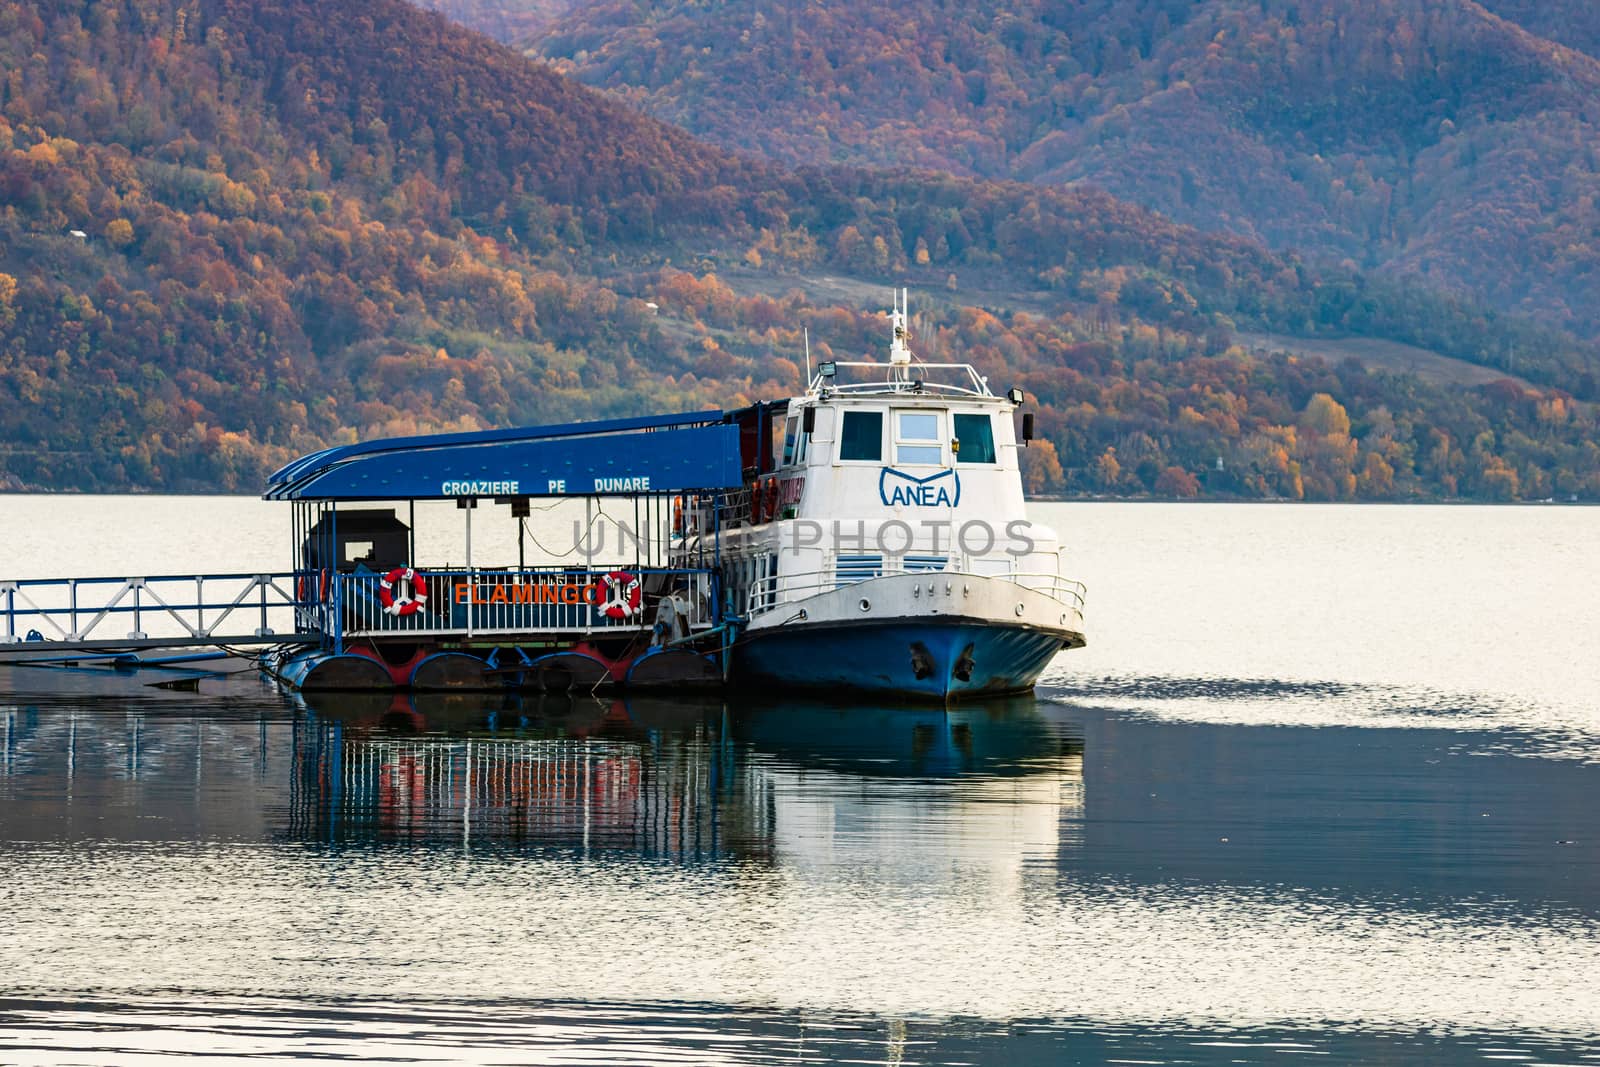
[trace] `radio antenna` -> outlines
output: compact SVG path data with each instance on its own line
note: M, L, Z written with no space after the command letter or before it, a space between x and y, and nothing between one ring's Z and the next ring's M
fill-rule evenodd
M809 335L807 327L803 327L804 348L805 352L806 380L808 386L812 378L811 361L809 346Z

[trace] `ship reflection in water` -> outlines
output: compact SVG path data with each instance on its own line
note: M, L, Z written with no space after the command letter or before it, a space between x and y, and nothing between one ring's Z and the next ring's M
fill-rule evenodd
M173 1054L425 1062L535 1062L1264 1063L1303 1053L1332 1062L1587 1062L1599 1054L1600 1008L1589 990L1600 959L1600 853L1585 834L1600 765L1475 754L1445 729L1313 730L1161 721L1082 703L1026 699L938 711L784 702L764 705L540 697L285 697L242 675L208 680L198 696L134 690L103 672L61 675L52 694L22 692L33 676L13 673L0 703L0 895L0 1061L120 1063Z
M304 704L294 727L289 833L298 838L351 844L363 841L428 841L480 846L566 847L593 854L616 850L683 860L762 859L794 867L868 862L880 852L908 879L921 880L929 869L978 862L1014 876L1029 858L1050 860L1073 835L1083 807L1082 743L1042 720L1032 699L936 711L794 703L740 708L644 699L608 701L550 696L525 700L415 694L378 697L326 694L296 696Z

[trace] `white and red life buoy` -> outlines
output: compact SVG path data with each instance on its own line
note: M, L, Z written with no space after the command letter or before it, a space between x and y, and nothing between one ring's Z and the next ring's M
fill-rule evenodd
M639 577L624 571L613 571L601 577L598 583L598 606L605 617L615 620L630 619L640 609L642 601L642 587Z
M396 567L385 575L379 582L379 597L384 613L399 617L414 615L424 608L427 598L427 589L424 577L418 572L408 567ZM405 582L405 589L397 596L395 588Z

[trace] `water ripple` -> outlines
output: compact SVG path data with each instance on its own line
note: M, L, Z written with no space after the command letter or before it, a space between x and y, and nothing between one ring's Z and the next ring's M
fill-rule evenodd
M1441 728L1459 732L1470 751L1569 760L1588 763L1600 762L1600 708L1579 699L1562 704L1484 694L1463 694L1417 686L1342 683L1333 681L1115 675L1080 677L1060 660L1038 687L1041 698L1076 707L1091 707L1164 721L1253 726L1283 726L1321 728Z

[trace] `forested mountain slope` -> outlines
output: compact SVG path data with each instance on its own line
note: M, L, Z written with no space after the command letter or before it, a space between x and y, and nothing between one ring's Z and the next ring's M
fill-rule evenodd
M1600 7L1582 0L1479 0L1485 9L1536 35L1594 56L1600 56Z
M1030 452L1030 477L1042 491L1340 497L1600 495L1600 450L1593 445L1595 352L1573 338L1430 293L1276 255L1243 238L1202 234L1094 191L845 169L788 171L706 145L453 24L394 0L95 0L83 3L1 1L0 37L0 485L254 490L273 464L328 442L400 433L741 403L798 389L799 330L808 327L820 353L868 354L882 345L878 317L789 295L790 282L825 270L922 290L920 328L936 355L968 359L1035 394L1045 441ZM1518 373L1536 385L1459 389L1236 347L1235 325L1286 333L1357 333L1412 342ZM961 295L970 288L1029 294L1030 314L973 308ZM720 263L762 282L736 293L707 272Z
M504 0L418 0L421 7L441 13L456 22L479 31L503 43L510 43L530 38L573 7L575 0L519 0L509 3Z
M713 140L791 163L909 164L975 176L1063 184L1088 183L1202 228L1228 230L1322 259L1411 276L1600 335L1600 212L1600 61L1582 51L1600 39L1595 6L1575 0L1491 0L1488 10L1471 0L981 0L821 6L796 0L762 0L736 5L677 0L593 0L536 34L529 48L588 83L617 91L642 108Z

